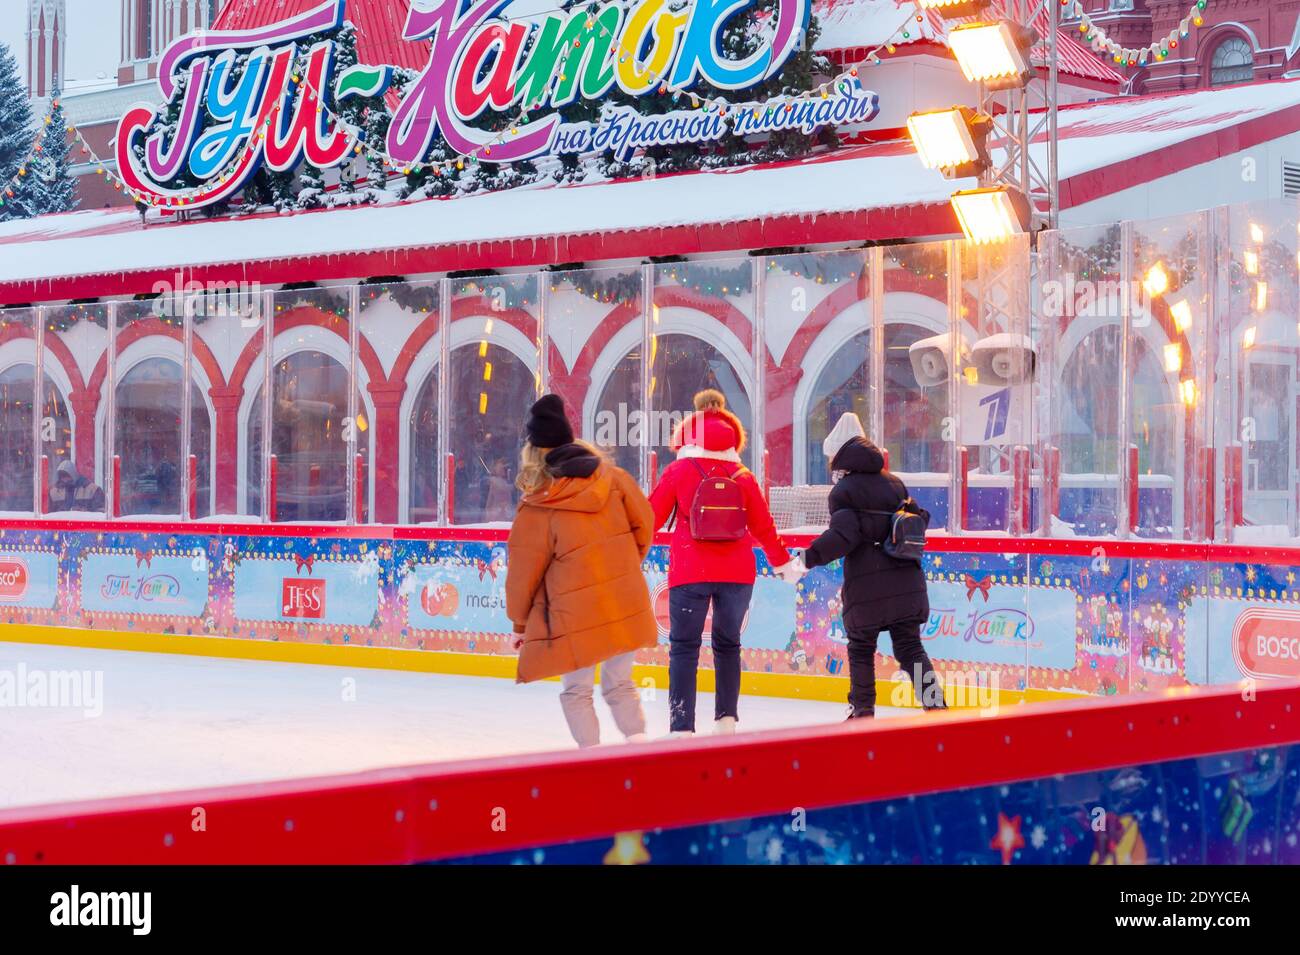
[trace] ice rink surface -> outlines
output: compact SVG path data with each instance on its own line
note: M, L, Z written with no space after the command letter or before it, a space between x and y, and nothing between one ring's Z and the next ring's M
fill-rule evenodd
M388 766L574 748L559 706L557 681L520 686L504 679L32 645L0 642L0 673L83 671L102 675L101 714L87 714L83 709L0 705L0 808L357 771ZM845 718L845 704L744 696L740 704L741 731L833 723ZM645 703L651 739L668 734L666 690ZM606 743L624 745L597 691L597 707ZM713 696L700 693L698 730L711 731ZM881 708L880 716L907 712Z

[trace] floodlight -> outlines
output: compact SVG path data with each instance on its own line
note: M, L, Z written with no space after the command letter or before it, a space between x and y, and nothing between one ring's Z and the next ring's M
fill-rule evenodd
M1024 87L1033 75L1028 56L1037 38L1033 30L1002 21L994 23L975 23L956 27L950 31L948 38L949 46L965 76L970 82L981 82L991 90L997 90Z
M963 178L977 175L989 166L989 160L986 143L992 124L990 118L967 107L961 106L943 110L913 113L907 121L908 131L922 164L931 169L940 169L947 178Z
M1023 193L1004 187L958 191L952 197L951 202L966 238L976 245L993 244L1027 231L1029 220L1029 204Z

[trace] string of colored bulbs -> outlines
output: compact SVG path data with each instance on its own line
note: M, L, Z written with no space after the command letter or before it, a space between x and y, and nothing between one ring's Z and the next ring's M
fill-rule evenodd
M501 144L527 122L530 110L539 108L546 98L545 92L533 106L525 104L508 125L490 140L466 154L442 161L399 162L366 142L366 134L326 105L326 96L319 90L305 82L301 73L294 73L293 82L304 86L309 103L315 102L317 115L323 114L346 132L350 140L349 150L389 169L399 170L405 175L428 170L439 176L452 169L463 170L467 162L474 163L489 156L493 147ZM133 189L98 157L76 127L69 126L84 154L89 156L98 173L111 181L117 191L126 191L134 201L159 208L188 206L223 188L250 157L250 153L259 148L279 111L277 107L259 126L242 152L213 177L188 192L163 196L141 193ZM926 21L923 12L914 4L914 11L885 40L868 50L865 56L830 80L800 94L785 96L787 110L793 109L795 103L816 98L826 99L841 84L857 80L860 67L881 65L883 54L891 55L896 52L897 43L912 41L911 23ZM675 101L685 94L694 108L719 109L723 117L736 105L720 98L712 102L696 93L663 82L664 73L656 74L650 82L659 84L658 95L671 95ZM564 82L565 74L561 71L553 82ZM602 28L602 38L608 32Z
M0 207L16 197L16 190L22 185L22 180L26 178L33 164L43 151L47 131L53 122L53 115L59 104L59 100L53 99L27 155L19 164L10 179L0 191Z
M1102 28L1093 22L1084 10L1080 0L1061 0L1061 4L1071 16L1080 18L1079 31L1095 53L1107 53L1115 64L1144 67L1151 61L1165 60L1178 48L1180 39L1187 39L1192 27L1201 27L1204 23L1203 13L1208 0L1196 0L1178 26L1159 40L1140 48L1124 47L1112 40Z

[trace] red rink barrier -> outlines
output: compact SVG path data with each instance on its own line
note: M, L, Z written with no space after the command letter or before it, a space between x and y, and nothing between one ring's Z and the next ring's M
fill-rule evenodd
M970 711L709 739L681 740L562 753L388 769L351 775L0 811L0 861L21 864L413 863L607 836L619 832L682 826L862 802L1300 742L1300 683L1261 685L1247 701L1241 688L1174 691L1162 695L1023 706L993 718Z

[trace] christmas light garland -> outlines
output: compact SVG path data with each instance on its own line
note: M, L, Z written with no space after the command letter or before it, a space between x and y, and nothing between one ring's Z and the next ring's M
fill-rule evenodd
M1160 39L1140 48L1125 47L1112 40L1102 28L1093 22L1084 9L1080 0L1059 0L1069 16L1079 18L1078 32L1084 35L1084 40L1095 53L1109 55L1115 64L1131 67L1145 67L1151 62L1158 62L1166 59L1178 48L1180 40L1189 37L1191 28L1204 26L1203 12L1208 0L1196 0L1178 26Z
M19 163L9 182L0 189L0 207L4 207L7 202L15 198L31 168L43 151L47 130L52 126L54 115L60 105L57 98L52 100L48 111L44 118L26 158Z

